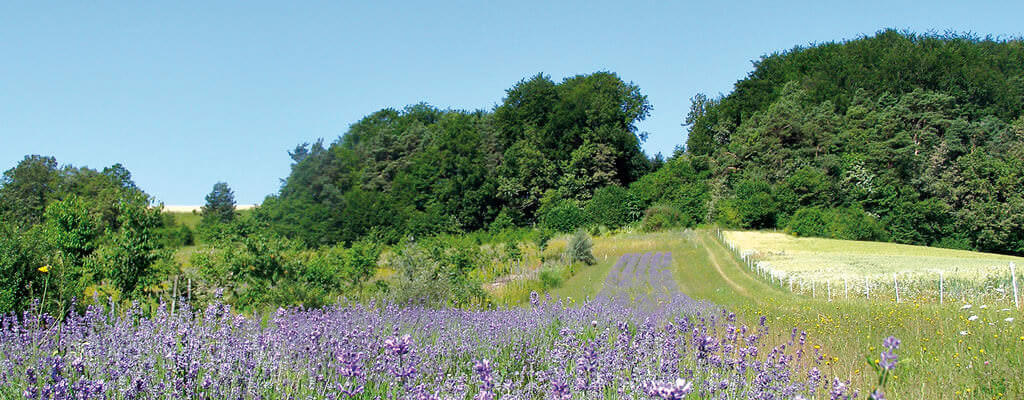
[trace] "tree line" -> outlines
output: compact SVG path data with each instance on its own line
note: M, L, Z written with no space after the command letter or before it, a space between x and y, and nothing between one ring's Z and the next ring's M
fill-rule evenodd
M582 207L600 187L628 185L658 167L658 161L647 158L639 146L645 137L635 125L647 117L652 107L638 87L607 71L571 77L557 83L539 74L516 84L493 111L442 110L422 103L401 110L384 109L362 118L336 141L326 146L323 142L300 145L291 154L294 164L279 193L265 199L258 213L275 231L313 246L352 242L364 236L390 244L409 236L418 237L507 226L530 226L537 222L543 209L566 201Z

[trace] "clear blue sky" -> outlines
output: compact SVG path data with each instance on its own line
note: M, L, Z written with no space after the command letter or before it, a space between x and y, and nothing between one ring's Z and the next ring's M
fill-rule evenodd
M64 3L10 1L0 4L0 171L12 167L27 154L54 155L60 163L99 168L121 162L133 173L137 185L167 204L200 204L217 180L229 182L240 204L256 203L277 190L290 169L287 149L323 137L330 143L362 116L385 107L398 107L424 101L443 108L491 109L513 84L540 71L555 79L607 69L639 85L654 106L652 115L639 127L650 134L645 151L669 153L684 140L683 120L694 93L723 94L751 70L751 59L800 44L853 38L889 27L921 32L950 30L1007 36L1022 35L1024 2L903 1L853 2L748 2L643 2L590 0L577 2L519 1L491 2L220 2L80 1Z

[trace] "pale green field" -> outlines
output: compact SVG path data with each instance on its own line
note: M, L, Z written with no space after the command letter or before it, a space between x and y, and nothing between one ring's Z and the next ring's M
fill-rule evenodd
M202 218L201 214L197 212L182 212L166 211L163 213L173 215L176 223L186 225L191 229L195 230ZM252 212L252 209L236 210L239 216L242 216Z
M200 221L201 221L202 217L199 213L187 212L164 212L167 214L171 214L174 218L176 223L188 226L191 229L195 230Z
M902 280L932 279L937 280L940 271L946 279L982 282L993 276L1009 275L1009 263L1014 262L1018 268L1024 267L1024 258L986 253L888 243L797 237L781 233L750 231L724 231L726 242L732 243L740 254L751 252L754 260L768 262L771 269L785 276L789 275L820 282L845 279L868 279L891 282L895 273Z

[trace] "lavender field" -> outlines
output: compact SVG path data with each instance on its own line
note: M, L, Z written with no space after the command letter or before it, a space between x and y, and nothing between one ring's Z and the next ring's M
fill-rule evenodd
M735 314L714 305L695 301L679 291L671 274L671 253L625 254L613 268L599 296L574 307L534 295L530 307L482 310L428 309L379 303L338 305L320 309L281 309L266 322L233 313L227 305L216 303L200 311L183 307L172 315L166 306L150 319L135 310L119 315L93 308L60 322L27 312L20 321L12 315L4 317L0 337L0 396L6 399L295 399L393 398L410 399L655 398L676 399L693 397L727 399L838 398L849 384L824 375L818 367L823 357L805 344L806 334L796 330L770 333L763 322L758 326L737 325Z

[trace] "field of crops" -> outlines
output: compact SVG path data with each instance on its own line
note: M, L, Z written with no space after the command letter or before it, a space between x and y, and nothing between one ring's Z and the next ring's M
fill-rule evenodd
M977 252L888 243L812 238L800 238L782 233L750 231L722 231L721 239L767 279L788 290L813 296L835 298L864 297L896 299L896 289L900 291L901 300L937 301L951 299L1013 303L1013 281L1010 264L1016 264L1013 270L1017 275L1019 285L1024 276L1018 267L1024 267L1024 258Z

